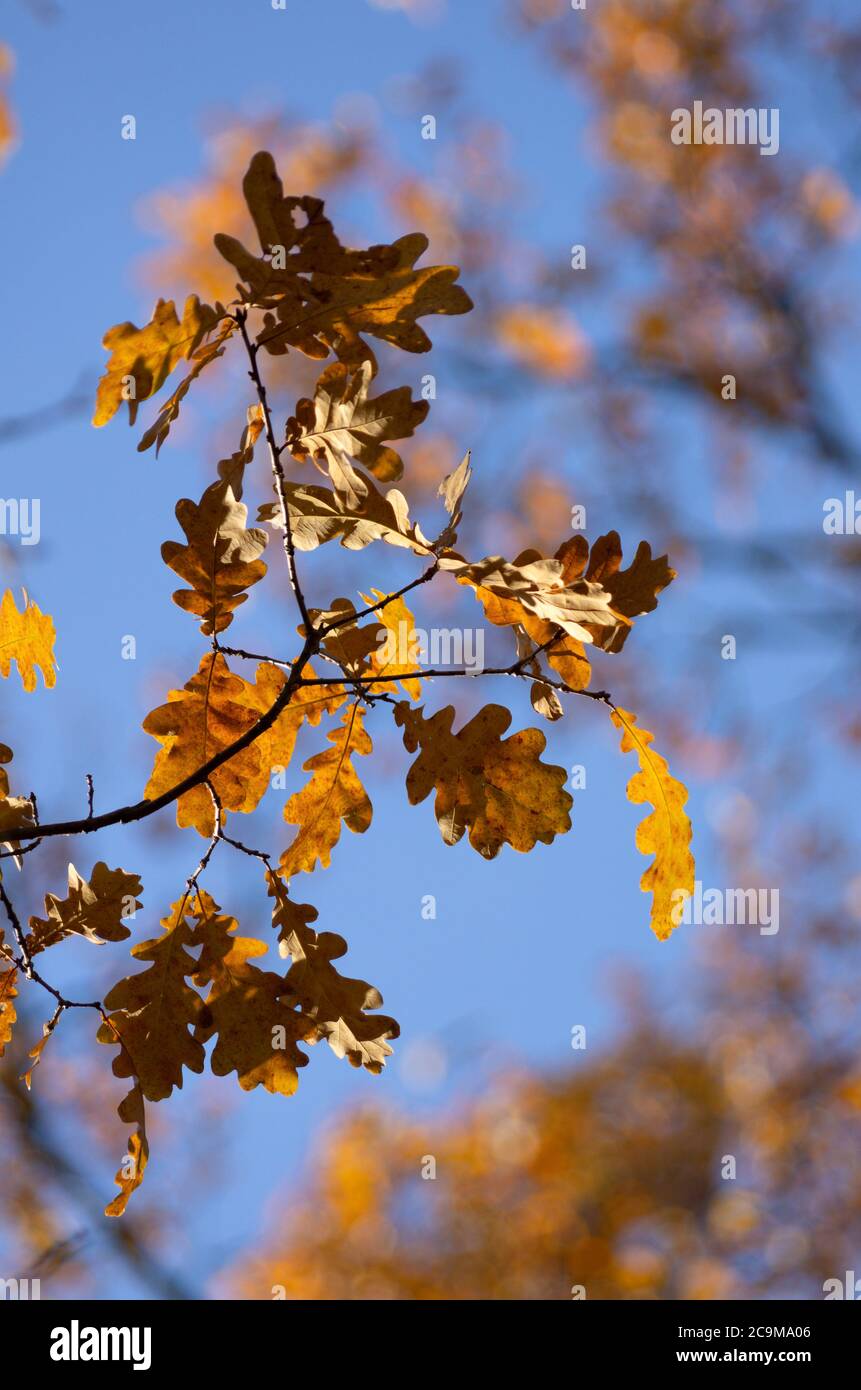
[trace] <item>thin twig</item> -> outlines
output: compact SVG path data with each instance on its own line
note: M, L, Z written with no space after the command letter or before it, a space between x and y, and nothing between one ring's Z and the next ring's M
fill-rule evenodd
M285 489L286 480L280 458L281 450L276 442L267 397L267 393L257 365L258 345L252 341L247 330L247 310L239 309L235 317L250 361L249 375L255 387L264 418L265 432L269 449L274 484L282 516L284 531L284 544L291 584L307 633L311 633L313 628L299 580L292 529Z

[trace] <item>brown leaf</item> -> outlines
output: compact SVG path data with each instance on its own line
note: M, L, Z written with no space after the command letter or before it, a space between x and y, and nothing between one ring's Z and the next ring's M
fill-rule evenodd
M194 1035L204 1043L217 1034L217 1042L210 1059L213 1074L223 1076L235 1071L243 1091L262 1085L270 1092L291 1095L298 1086L298 1069L309 1061L295 1044L311 1030L309 1020L296 1010L294 993L284 978L250 964L253 959L268 952L265 944L255 939L234 936L238 923L232 918L221 914L218 906L205 892L197 895L197 937L204 942L194 980L198 986L210 985Z
M342 977L331 962L347 953L347 942L339 935L327 932L317 934L307 923L317 918L317 911L309 905L296 904L289 897L285 886L275 874L266 873L270 896L274 897L273 926L279 928L280 953L294 959L285 980L295 993L304 1014L314 1022L314 1034L308 1041L325 1038L337 1057L347 1059L355 1067L363 1066L374 1074L380 1072L392 1050L387 1041L399 1036L399 1027L395 1020L383 1015L371 1015L365 1011L380 1008L384 1002L378 990L364 981Z
M511 714L500 705L486 705L457 735L451 732L456 711L449 705L427 720L421 711L400 701L395 710L396 723L404 729L404 743L408 751L422 750L407 774L407 791L411 804L418 804L436 789L435 812L445 843L456 844L468 828L471 845L486 858L494 858L505 842L522 853L531 850L537 841L547 843L570 828L569 810L574 801L565 789L566 769L541 763L540 756L546 745L545 737L537 728L517 732L503 742L501 737L511 724Z
M278 355L293 345L312 358L323 359L332 351L343 362L354 366L367 359L376 371L374 355L361 335L366 332L410 352L426 352L432 344L416 319L430 313L461 314L473 307L470 299L456 281L459 271L454 267L414 267L428 246L427 238L418 233L401 238L390 247L380 246L359 252L341 247L317 199L285 197L271 155L263 151L254 156L242 186L267 259L254 257L234 238L220 234L215 237L216 248L237 270L245 283L241 293L245 302L267 310L257 342ZM305 224L297 224L296 213L305 215Z
M247 599L246 590L264 577L267 567L260 557L268 542L268 535L260 528L246 528L247 507L236 499L230 482L221 481L208 486L198 505L186 498L177 503L176 516L187 537L187 545L174 541L165 542L160 549L164 562L192 587L174 592L173 600L179 607L201 618L201 632L205 635L221 632L231 624L234 610Z
M210 758L250 730L278 699L286 679L280 668L265 662L258 665L254 684L231 672L222 653L206 653L198 670L180 691L169 691L168 702L149 713L142 727L163 745L156 756L153 772L143 794L153 800L197 771ZM340 688L299 688L289 704L269 730L215 771L210 779L225 812L252 812L268 788L271 768L288 766L301 722L318 723L324 712L332 712L344 698ZM214 808L208 789L203 784L183 794L177 801L177 824L195 827L202 836L214 834ZM302 675L313 679L313 669L307 664Z
M169 916L161 920L164 932L160 937L133 945L131 955L137 960L150 962L149 968L142 973L122 978L103 1000L110 1018L98 1028L98 1042L122 1045L112 1064L117 1077L136 1077L143 1097L154 1102L166 1098L183 1084L183 1068L199 1073L204 1069L204 1049L191 1033L200 1015L201 999L186 981L199 967L188 951L197 945L187 894L173 905Z
M89 880L84 879L70 862L68 869L68 896L61 900L51 893L45 896L46 918L29 917L31 932L27 939L28 951L34 955L71 935L78 935L95 944L120 941L130 936L130 930L123 923L123 918L132 914L142 905L137 896L142 890L140 878L121 869L111 870L101 860L95 864Z

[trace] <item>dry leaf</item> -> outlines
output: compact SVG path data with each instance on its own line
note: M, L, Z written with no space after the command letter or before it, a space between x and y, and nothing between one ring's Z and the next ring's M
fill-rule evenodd
M539 729L522 730L502 742L502 736L511 724L511 713L499 705L488 704L456 735L451 732L456 710L450 705L426 720L422 711L400 701L395 710L396 721L404 730L404 744L409 752L421 751L408 772L406 786L411 804L418 804L436 789L435 813L445 843L456 844L468 828L470 844L487 859L494 858L505 842L522 853L531 850L537 841L547 844L570 828L569 810L574 800L564 789L566 769L541 763L540 756L547 743Z

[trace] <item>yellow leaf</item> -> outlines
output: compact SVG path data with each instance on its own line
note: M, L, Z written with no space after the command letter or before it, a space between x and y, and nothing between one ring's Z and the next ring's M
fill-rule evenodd
M14 967L0 971L0 1058L4 1054L6 1045L11 1041L13 1025L16 1021L17 1016L13 1001L17 996L16 982L18 970ZM0 946L3 941L3 933L0 929Z
M666 760L650 748L655 735L636 726L636 714L617 708L610 712L612 721L622 732L621 751L637 753L641 769L628 781L627 796L633 804L651 804L655 809L637 826L636 847L643 854L654 854L655 858L641 877L641 890L654 894L651 917L652 929L660 940L666 940L678 923L683 896L694 892L694 861L689 849L692 832L691 823L684 809L688 795L686 787L671 776Z
M46 688L54 687L56 680L56 662L53 650L56 635L52 617L42 613L37 604L29 600L27 593L23 591L23 611L18 611L12 590L5 590L0 607L0 673L5 679L9 676L12 660L16 662L24 691L34 691L37 683L36 671L40 669Z
M304 770L312 772L312 778L301 791L291 797L284 809L284 819L299 826L298 834L282 855L279 864L280 873L286 878L297 872L313 872L318 861L324 869L329 866L332 848L339 842L342 821L355 833L364 833L372 821L372 806L352 763L353 754L369 755L372 751L372 741L363 726L363 709L355 702L344 714L340 728L331 731L326 735L333 746L305 761Z
M224 318L215 335L209 342L203 344L189 355L193 365L192 370L186 375L163 405L156 419L140 440L137 447L138 452L146 451L152 444L156 443L156 457L169 433L171 426L178 416L181 403L193 383L212 362L223 355L227 343L236 329L236 324L231 318Z
M530 851L537 841L547 844L570 828L569 811L574 799L563 789L568 774L563 768L542 763L539 759L547 741L537 728L517 732L503 742L501 736L511 724L511 713L499 705L488 704L456 735L451 732L456 710L450 705L426 720L421 709L415 710L401 701L394 710L397 724L404 728L404 743L408 751L422 750L407 774L407 791L411 805L420 803L436 788L435 813L445 843L456 844L468 828L470 844L485 858L494 858L505 842L521 853Z
M98 427L107 423L115 414L124 400L128 403L130 424L134 424L139 403L157 392L182 358L191 358L205 336L214 329L222 314L221 305L215 308L201 303L195 294L186 299L182 320L178 319L173 301L158 300L149 323L141 330L128 320L109 329L103 339L103 346L111 355L104 374L99 382L93 424Z
M231 672L222 653L206 653L197 672L180 691L169 691L168 702L149 713L142 727L163 745L157 754L151 776L143 795L152 800L193 774L213 756L247 732L276 701L287 678L281 670L270 663L259 664L254 684ZM315 724L344 699L341 688L299 687L288 707L269 730L215 771L210 779L225 811L253 812L267 789L271 768L288 766L298 730L303 720ZM177 801L177 822L181 827L194 826L202 836L211 836L214 830L214 808L208 789L203 784L183 794ZM302 675L313 679L313 669L307 664Z
M388 634L388 640L371 654L370 668L384 677L389 670L400 672L420 671L421 667L417 659L417 640L414 617L402 597L390 600L373 615L381 620L384 629ZM420 679L408 679L401 682L402 687L413 700L421 698L422 687ZM372 589L372 597L362 594L365 605L369 607L386 597L384 591ZM372 693L379 691L396 691L396 685L388 680L369 687Z

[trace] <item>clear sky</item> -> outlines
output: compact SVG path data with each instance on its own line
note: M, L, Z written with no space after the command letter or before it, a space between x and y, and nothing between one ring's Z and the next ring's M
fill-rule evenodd
M525 194L505 209L506 229L563 252L599 182L600 169L586 151L586 109L571 90L551 83L534 49L508 26L495 0L454 3L431 24L356 0L289 0L283 13L264 0L118 5L110 0L60 4L57 21L41 23L27 7L5 0L0 32L18 60L11 93L22 143L0 176L5 321L1 416L23 414L60 399L80 380L96 385L104 328L127 317L142 323L152 306L135 270L155 241L142 227L139 206L152 191L200 174L206 116L228 105L247 116L278 107L324 122L352 92L371 93L400 155L420 168L426 156L412 116L391 111L391 81L413 73L437 54L458 57L471 101L505 130ZM375 821L366 836L344 835L329 870L295 883L296 896L318 906L320 928L344 932L350 945L346 971L376 982L403 1029L395 1057L381 1079L355 1072L319 1046L289 1102L259 1092L236 1096L223 1175L177 1238L176 1262L186 1280L201 1289L292 1192L319 1128L350 1101L378 1097L427 1115L481 1084L488 1072L522 1060L563 1067L576 1064L570 1028L584 1023L596 1048L609 1038L617 1022L607 984L616 965L628 964L655 976L669 1001L692 949L694 932L661 946L651 935L633 833L642 812L625 802L625 783L633 771L601 711L586 703L548 736L551 761L587 767L587 789L575 792L574 830L552 846L486 863L467 846L445 847L428 803L409 809L402 784L408 758L386 733L388 771L367 774ZM0 692L4 737L16 747L16 787L36 787L43 820L75 814L85 805L84 773L93 773L99 810L137 798L152 766L153 742L139 729L143 715L192 673L205 646L188 617L168 600L176 581L159 560L160 543L177 532L172 510L179 495L198 496L213 467L186 433L155 457L136 453L137 434L119 421L99 432L78 415L5 448L0 457L3 496L40 497L42 540L7 557L4 582L25 585L57 624L60 669L56 690L25 697L7 681ZM168 810L149 831L111 831L68 850L84 873L98 857L142 874L145 906L134 927L137 940L151 936L204 847L193 831L176 831ZM220 849L207 878L208 888L250 935L268 936L267 900L253 865ZM677 643L700 640L700 612L679 583L637 633L655 667L671 671ZM505 420L491 418L481 438L464 438L481 469L503 468L529 441L535 405L527 398L506 405ZM288 646L293 616L254 594L228 636ZM718 873L708 828L722 789L690 778L699 877L708 882ZM276 794L271 809L232 827L246 840L279 849L285 835ZM345 207L371 240L379 230L373 206L345 199ZM374 548L356 566L355 587L382 582ZM66 984L82 986L96 952L72 953ZM462 321L437 319L428 324L435 343L455 345ZM601 461L567 446L566 465L578 478ZM171 1187L156 1140L146 1185ZM102 1294L140 1290L107 1266ZM775 487L771 501L776 526L787 520L789 502ZM97 966L101 982L121 972L117 950ZM419 908L426 893L437 897L437 920L423 921ZM136 117L137 140L120 139L121 117ZM136 636L137 660L121 660L121 639ZM812 483L800 510L818 507L822 484ZM75 1017L62 1025L80 1039L92 1021ZM691 483L691 508L711 506L710 496ZM786 679L801 686L814 674L800 662ZM415 383L429 366L420 358L401 375ZM611 499L601 506L600 530L615 524ZM746 674L752 700L761 698L755 664ZM113 1167L92 1175L110 1196ZM640 712L644 725L661 726L658 707ZM510 683L496 684L488 698L508 699ZM62 890L62 856L49 887ZM434 706L455 693L435 689ZM514 727L528 721L521 702ZM126 1132L117 1124L118 1159Z

